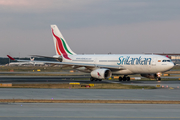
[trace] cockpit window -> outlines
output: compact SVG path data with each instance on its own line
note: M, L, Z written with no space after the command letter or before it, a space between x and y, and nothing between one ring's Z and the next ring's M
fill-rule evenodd
M171 60L162 60L162 62L171 62Z

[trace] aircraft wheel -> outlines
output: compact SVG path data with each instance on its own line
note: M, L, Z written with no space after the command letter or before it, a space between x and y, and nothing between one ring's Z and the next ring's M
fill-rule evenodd
M92 77L91 76L90 81L94 81L94 78Z
M122 77L119 77L119 81L122 81Z
M159 77L156 78L157 81L161 81L161 78Z
M127 77L127 81L130 81L130 77Z
M128 78L124 76L123 79L123 81L126 81L127 79Z

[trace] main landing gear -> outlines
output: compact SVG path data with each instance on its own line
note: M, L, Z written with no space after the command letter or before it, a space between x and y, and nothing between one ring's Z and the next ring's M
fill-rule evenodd
M102 79L99 79L91 77L90 80L91 81L102 81Z
M127 75L124 75L124 77L119 77L119 81L130 81L130 77L127 77Z

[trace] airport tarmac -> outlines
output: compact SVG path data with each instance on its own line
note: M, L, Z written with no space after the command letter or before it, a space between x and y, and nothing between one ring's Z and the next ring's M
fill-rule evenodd
M122 119L127 120L131 119L136 120L142 119L155 120L159 120L166 119L171 120L180 119L180 104L118 104L80 103L0 103L0 119L5 120L30 120L34 119L43 120L50 120L48 119L57 120L71 120L69 119L78 120L83 120L85 119L90 120L94 119L99 120L117 120ZM150 90L142 89L70 89L45 89L23 88L0 88L0 99L30 99L65 100L168 100L180 100L180 96L179 95L180 89L178 88L171 89L167 88L161 89L148 89ZM0 77L0 82L25 83L67 83L72 82L89 83L93 83L88 80L83 78L79 79L67 78L63 78L59 77ZM125 84L138 85L150 85L165 84L170 85L179 86L180 81L161 81L160 83L156 81L137 81L123 82L108 80L104 80L103 83L121 83ZM96 83L101 83L103 82L93 82Z
M174 81L168 80L170 81L136 81L126 82L122 82L123 84L130 85L146 86L155 86L160 85L162 87L163 85L163 88L168 88L166 89L173 88L178 88L179 90L180 86L180 81Z
M43 120L50 120L48 119L55 120L71 120L69 119L78 120L83 120L85 119L90 120L94 119L99 120L117 120L121 119L128 120L130 119L135 120L143 119L154 120L159 120L166 119L171 120L180 119L180 105L168 104L98 104L70 103L12 103L10 104L0 104L0 119L7 120L30 120L34 119Z
M134 89L70 89L43 89L25 88L0 88L0 99L45 99L49 100L53 99L54 100L178 100L179 102L180 98L180 94L179 96L180 90L180 89Z
M65 83L76 82L89 84L90 83L120 83L128 85L132 85L147 86L155 86L157 85L164 86L164 88L171 88L169 87L176 88L180 88L180 81L178 80L160 81L153 80L149 81L136 80L126 81L121 81L121 82L117 80L109 80L97 81L93 81L93 82L89 80L89 76L0 76L0 83Z
M5 83L9 82L14 83L24 82L25 83L30 82L30 83L34 82L38 83L36 82L57 82L66 83L70 81L77 81L77 79L82 79L89 78L89 76L84 76L80 75L82 76L0 76L0 83ZM89 80L84 80L89 82L91 81Z

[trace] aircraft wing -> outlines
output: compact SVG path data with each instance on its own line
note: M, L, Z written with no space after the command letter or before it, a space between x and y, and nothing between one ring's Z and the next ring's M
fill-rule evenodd
M33 57L34 57L47 58L51 58L56 59L56 57L52 57L39 55L29 55ZM61 56L57 56L60 58L60 57L63 58Z
M73 62L65 62L51 61L34 61L32 62L41 63L47 64L60 65L65 65L79 67L88 67L95 68L93 67L102 68L114 69L121 70L125 69L125 68L121 66L107 65L93 64L78 63L73 63L75 62L71 63ZM9 59L16 61L24 61L29 62L27 61L31 62L33 61L27 60L19 60L15 59L8 55L6 55L10 58Z

